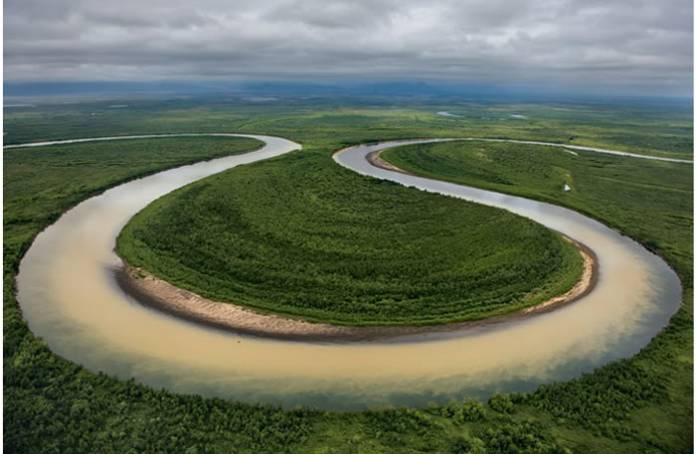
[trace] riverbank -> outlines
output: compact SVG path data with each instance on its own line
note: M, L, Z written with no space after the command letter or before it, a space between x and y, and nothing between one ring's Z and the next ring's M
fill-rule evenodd
M517 311L480 320L457 322L436 325L370 326L350 326L311 322L277 314L262 313L238 305L211 300L190 291L182 289L152 275L145 270L126 265L115 271L116 280L123 291L145 305L187 320L240 334L277 339L303 341L331 341L335 342L364 341L406 337L423 334L449 333L522 318L551 311L575 301L590 293L596 284L598 273L598 261L592 250L574 240L564 237L578 249L583 259L583 271L580 279L569 291L536 305Z

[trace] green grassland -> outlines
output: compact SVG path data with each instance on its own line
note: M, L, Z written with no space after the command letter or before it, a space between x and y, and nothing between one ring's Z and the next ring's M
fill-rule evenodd
M427 324L478 319L503 314L539 303L569 290L582 274L582 259L573 245L538 224L505 211L408 189L395 184L354 175L312 149L266 162L231 170L192 185L163 197L135 216L120 234L116 250L126 262L145 269L170 282L216 300L227 301L317 321L360 325Z
M444 406L345 413L287 410L170 393L90 372L52 353L43 342L32 334L23 320L12 291L17 264L34 236L69 206L110 185L153 171L149 146L133 153L126 162L91 180L98 163L88 164L95 148L72 146L69 155L38 164L22 178L12 177L24 167L22 156L42 155L42 150L5 150L4 291L4 448L9 452L303 452L333 453L398 452L621 452L692 452L693 352L691 167L593 155L583 171L575 160L564 163L577 185L602 179L607 189L600 207L587 186L575 186L569 195L558 193L555 180L547 188L558 204L568 195L580 198L573 203L660 252L678 272L685 287L684 304L665 330L635 357L611 364L575 380L544 386L532 393L496 396L487 403L457 402ZM470 115L494 109L528 115L532 110L553 117L558 137L572 135L582 123L586 142L636 151L660 151L666 155L691 156L691 112L639 107L558 105L494 106L449 105L415 106L348 105L339 102L291 103L284 107L229 105L192 106L184 102L138 102L131 108L90 116L100 104L94 103L5 111L6 142L132 133L216 130L254 132L282 135L303 143L308 154L318 155L328 163L333 149L365 140L421 136L501 135L545 139L540 132L527 132L523 124L503 131L432 114L441 110ZM496 166L497 172L478 178L480 185L512 179L516 191L530 185L529 195L542 198L543 185L515 160ZM181 163L188 162L198 147L181 150ZM63 177L68 160L75 160L70 180ZM566 154L558 150L544 155L553 160ZM124 148L113 148L110 154L115 160ZM659 142L641 141L652 133ZM377 184L352 174L366 185ZM325 162L316 157L320 170Z
M63 212L89 195L96 194L115 184L169 168L256 149L264 144L260 141L244 138L200 137L196 138L178 137L153 140L134 139L125 141L56 145L47 147L10 149L4 151L4 227L11 226L13 232L25 232L26 236L16 241L9 241L5 235L5 252L26 242L26 237L31 238L36 230L55 219Z
M287 98L267 103L252 103L230 96L219 96L214 99L127 100L127 108L111 109L112 101L86 102L75 104L52 104L5 109L5 144L42 140L122 134L181 132L241 132L273 134L293 138L297 141L325 139L332 143L337 138L345 143L408 137L495 137L536 140L611 148L627 151L684 158L692 155L693 146L691 108L689 103L657 105L602 103L488 103L456 100L424 99L416 103L412 100L388 98ZM441 111L452 112L460 117L445 117L436 114Z
M448 143L405 146L387 150L381 155L383 159L407 171L421 175L545 201L573 208L620 229L663 255L669 253L689 260L694 238L689 233L693 225L692 174L690 165L634 159L617 158L597 153L579 152L575 153L554 148L535 145L477 142L454 142ZM566 184L572 189L567 193L563 189ZM646 213L651 213L650 219L646 219Z

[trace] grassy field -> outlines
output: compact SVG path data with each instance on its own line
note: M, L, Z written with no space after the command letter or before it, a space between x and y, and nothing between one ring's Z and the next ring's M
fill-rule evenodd
M501 210L404 188L392 183L358 177L311 149L289 156L225 172L165 196L135 216L118 237L117 251L128 263L141 267L168 281L215 300L226 301L313 320L344 324L427 324L479 319L510 312L539 303L570 289L582 273L582 260L576 248L556 234L533 222Z
M33 237L67 207L106 187L152 169L149 145L82 188L82 181L90 181L98 164L82 165L96 150L72 148L68 158L75 160L70 180L63 177L66 157L35 167L35 172L18 179L12 176L23 167L23 150L5 151L4 398L4 448L10 452L303 452L331 453L396 452L565 452L692 452L693 368L692 244L691 167L596 156L586 170L587 186L602 177L635 183L609 185L600 201L617 206L609 210L588 199L575 202L584 209L659 251L680 274L685 287L684 305L665 330L634 358L614 363L575 380L546 386L531 394L496 396L488 403L458 402L445 406L350 413L331 413L302 410L288 411L221 400L177 395L90 372L53 354L25 325L11 289L18 262ZM403 106L290 105L286 108L243 106L217 106L193 107L179 103L151 103L128 114L120 109L102 117L90 115L96 104L60 106L6 113L6 140L12 141L149 132L236 130L284 135L305 145L328 161L332 150L346 144L380 138L471 135L475 132L458 119L438 118L432 113L443 109L465 114L463 105ZM624 143L633 143L663 127L682 125L658 135L669 143L676 137L690 142L691 112L630 107L526 106L531 110L552 110L564 134L574 129L573 117L582 118L597 145L609 146L621 122ZM516 189L542 190L520 163L511 162L497 167L497 173L478 179L481 185L519 174ZM663 153L690 156L690 146L664 147ZM566 164L577 183L580 174L575 160ZM188 162L199 148L186 147L181 162ZM496 106L503 111L527 114L520 106ZM528 138L545 138L527 133L521 124L516 135ZM117 159L123 148L115 148L103 159ZM549 190L561 204L565 201L552 183ZM576 189L572 196L580 197L592 189ZM192 139L203 146L207 139Z
M616 158L596 153L579 152L575 153L536 145L476 142L455 142L400 147L387 150L381 155L384 159L405 170L421 175L546 201L575 209L620 229L662 255L670 253L689 261L694 239L689 234L693 225L692 174L691 165L633 159ZM651 218L645 219L645 212L651 213ZM570 187L570 191L563 190L566 184Z
M89 195L98 193L119 182L152 173L163 169L252 150L260 147L264 143L251 139L209 138L163 138L155 140L143 140L137 139L124 141L59 145L49 147L10 149L4 151L4 227L11 226L13 234L20 231L26 234L16 241L8 241L5 235L5 253L8 247L14 248L24 243L38 228L55 219L64 211Z
M296 141L327 139L330 144L337 139L346 143L409 137L460 137L465 136L527 139L611 148L627 151L684 158L693 155L692 108L690 103L658 105L596 103L525 103L477 102L457 100L423 99L418 101L389 98L289 98L267 103L252 103L230 96L219 96L208 99L127 100L127 108L112 109L113 101L98 101L73 104L51 104L5 109L5 144L42 140L121 134L179 132L242 132L274 134L292 138ZM452 112L459 117L446 117L436 114L442 111Z

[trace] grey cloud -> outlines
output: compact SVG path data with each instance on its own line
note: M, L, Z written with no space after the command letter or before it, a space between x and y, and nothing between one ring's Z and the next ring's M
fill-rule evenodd
M654 1L650 0L540 0L523 2L511 0L452 0L421 2L413 0L331 1L272 0L200 0L193 2L154 0L121 0L109 3L97 0L5 0L4 75L7 81L188 79L301 78L390 78L443 80L451 82L548 83L605 87L622 86L653 92L690 93L693 64L693 3L689 0Z

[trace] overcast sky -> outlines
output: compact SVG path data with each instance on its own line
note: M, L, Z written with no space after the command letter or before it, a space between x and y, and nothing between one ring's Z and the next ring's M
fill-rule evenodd
M664 94L690 94L692 86L693 0L448 0L442 1L380 0L360 1L238 0L4 0L4 75L6 81L169 80L344 80L413 80L500 84L535 84Z

